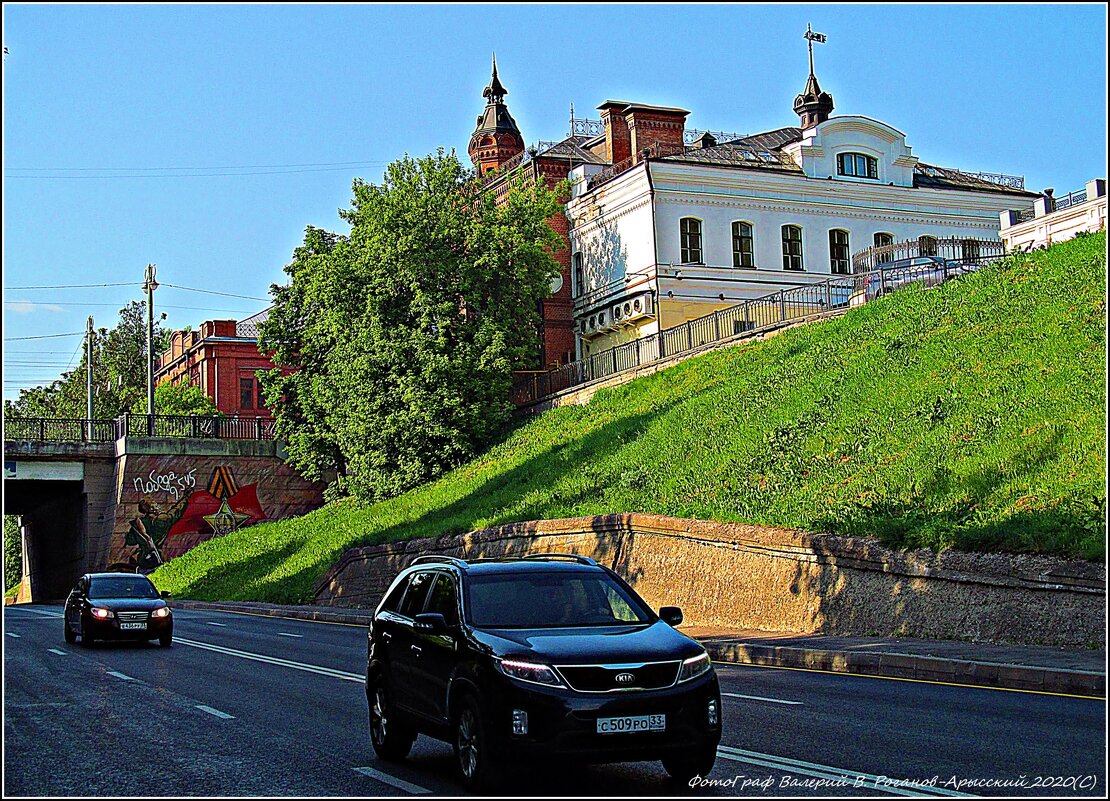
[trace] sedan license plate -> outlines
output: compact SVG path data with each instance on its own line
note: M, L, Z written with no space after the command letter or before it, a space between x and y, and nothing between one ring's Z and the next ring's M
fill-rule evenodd
M121 630L145 630L148 625L144 622L123 622L119 624Z
M601 718L597 719L597 734L613 734L652 731L665 731L665 715L659 714L657 715L632 716Z

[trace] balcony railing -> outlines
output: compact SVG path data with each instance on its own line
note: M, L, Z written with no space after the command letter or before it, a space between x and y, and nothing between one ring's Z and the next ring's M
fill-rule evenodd
M511 399L518 406L525 406L572 388L714 343L745 335L751 336L797 321L867 302L913 283L932 286L965 274L1004 255L1001 241L965 240L935 240L941 253L959 242L961 256L957 259L941 259L833 276L819 282L795 286L732 306L597 353L552 370L522 375L514 382ZM880 248L870 248L854 256L854 263L886 263L919 254L920 242L913 241Z
M928 237L882 246L870 247L853 255L853 272L858 273L868 272L901 260L925 257L935 257L947 262L958 262L979 263L985 259L994 259L1004 254L1004 243L1000 240L986 240L970 238L952 238L940 239Z
M267 418L126 414L114 419L50 418L24 418L8 417L4 419L4 437L6 441L79 442L111 442L125 437L195 438L254 440L273 440L275 435L275 421Z
M1063 197L1054 199L1054 210L1059 211L1083 203L1087 201L1087 191L1084 187L1084 189L1071 192Z

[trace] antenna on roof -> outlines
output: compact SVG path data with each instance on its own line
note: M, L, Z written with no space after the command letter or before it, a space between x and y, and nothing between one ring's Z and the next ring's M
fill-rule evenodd
M575 127L574 106L572 101L570 104L570 126L569 131L567 135L569 137L574 135Z

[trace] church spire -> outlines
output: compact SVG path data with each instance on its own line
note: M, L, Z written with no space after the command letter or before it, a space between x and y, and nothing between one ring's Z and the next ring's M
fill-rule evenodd
M487 102L484 112L479 115L467 151L480 175L496 169L504 163L524 150L523 138L503 99L509 92L499 80L495 54L493 55L491 80L482 93Z
M832 95L821 90L814 71L813 52L813 45L815 41L821 43L827 42L827 38L824 34L813 32L808 23L807 30L803 37L808 41L809 57L809 75L803 92L797 96L794 102L794 110L801 118L801 128L807 129L815 126L827 120L834 107Z

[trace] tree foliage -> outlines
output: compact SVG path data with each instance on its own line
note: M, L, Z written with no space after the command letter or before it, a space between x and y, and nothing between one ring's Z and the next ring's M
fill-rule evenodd
M166 381L155 386L155 411L160 415L205 416L222 416L212 399L204 393L200 387L187 384L177 384ZM138 414L146 414L147 400L145 396L133 405L131 412Z
M558 267L551 254L561 242L546 220L561 211L557 195L541 185L515 187L500 205L479 190L473 176L454 155L440 152L417 160L406 157L388 166L382 186L355 180L351 208L340 213L351 226L349 237L310 227L286 269L290 283L271 288L276 302L262 330L261 348L274 351L274 363L298 368L290 376L273 369L262 379L266 402L276 413L279 436L287 441L290 462L310 478L319 478L334 469L340 478L332 494L349 490L366 499L389 497L456 467L490 444L504 428L511 409L508 397L513 369L529 363L538 345L538 301L547 295Z
M18 515L4 515L3 529L4 549L4 583L5 591L9 590L18 585L22 578L22 542Z
M93 365L94 413L95 418L113 418L134 408L137 402L141 403L144 414L146 402L146 301L133 301L119 311L119 320L112 329L99 328L94 339ZM5 415L13 417L51 417L82 418L86 417L87 347L82 344L80 364L72 371L62 373L61 378L48 385L22 390L15 401L5 401ZM155 319L154 340L156 353L161 353L168 347L170 334Z

